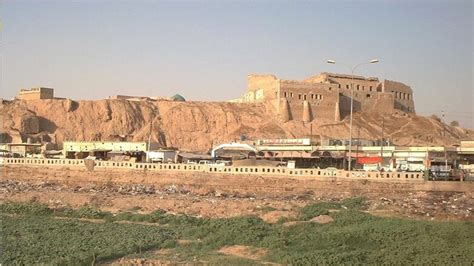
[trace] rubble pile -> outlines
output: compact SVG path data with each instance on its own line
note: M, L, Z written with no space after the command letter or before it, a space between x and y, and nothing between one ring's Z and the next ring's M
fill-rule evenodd
M262 204L267 205L276 201L288 204L304 205L313 202L338 202L347 197L342 193L331 196L322 196L303 194L291 196L257 196L247 192L233 193L210 189L191 189L173 184L160 187L144 184L117 184L113 183L73 185L45 181L37 182L30 182L11 180L1 180L0 185L0 194L5 195L4 200L8 200L9 195L16 195L28 192L57 192L87 195L95 197L101 195L111 199L120 195L131 196L147 196L156 197L160 199L172 197L177 197L195 202L207 201L214 203L229 201L244 201L253 202L258 201ZM474 219L473 213L474 203L474 194L470 193L448 192L410 192L402 195L398 194L388 194L383 197L370 196L367 200L365 210L376 215L378 211L387 211L398 216L405 216L423 219L462 219L467 220ZM258 206L255 210L260 210L262 206Z
M474 210L474 195L469 195L465 193L449 192L417 192L415 193L409 192L405 198L401 199L393 199L382 197L377 201L372 202L371 209L394 207L398 212L415 216L425 216L428 218L438 217L443 215L461 217L471 217Z

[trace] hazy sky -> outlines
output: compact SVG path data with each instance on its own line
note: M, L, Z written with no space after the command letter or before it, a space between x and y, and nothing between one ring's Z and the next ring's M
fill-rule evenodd
M325 64L328 59L354 64L375 58L380 58L380 64L363 66L356 74L379 77L404 82L413 88L417 112L423 115L439 114L445 109L447 122L458 119L463 126L474 128L473 41L473 0L459 1L393 1L189 1L162 2L150 1L117 2L113 1L1 1L2 30L1 51L1 97L12 99L20 88L43 86L55 88L57 96L79 99L98 99L117 94L157 96L170 96L178 92L190 100L220 101L239 97L245 91L247 75L251 73L271 73L285 79L301 79L324 71L335 72L347 72L343 66Z

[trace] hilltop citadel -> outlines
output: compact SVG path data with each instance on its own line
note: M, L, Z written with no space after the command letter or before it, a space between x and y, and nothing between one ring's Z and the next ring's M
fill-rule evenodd
M377 78L373 77L366 78L361 76L355 76L323 72L318 75L310 77L302 81L280 79L273 75L249 75L247 91L242 97L232 101L246 103L265 103L273 108L284 122L291 120L309 122L315 119L319 119L339 121L350 113L351 84L353 83L354 111L365 111L383 113L387 114L396 111L415 113L412 88L400 82L385 80L381 81Z

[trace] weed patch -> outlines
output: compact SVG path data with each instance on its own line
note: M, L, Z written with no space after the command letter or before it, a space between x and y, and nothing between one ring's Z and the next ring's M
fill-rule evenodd
M141 252L145 252L147 256L175 256L184 262L207 262L211 264L237 264L246 265L259 262L225 255L218 252L224 246L246 246L267 250L266 255L261 260L285 264L303 265L334 264L445 264L453 265L470 264L474 261L474 222L440 222L418 221L405 219L376 217L361 211L365 205L364 199L351 199L339 202L324 202L308 205L300 209L299 218L307 220L322 214L328 214L330 208L339 210L330 214L334 221L326 224L308 222L298 223L287 228L282 223L286 218L275 224L270 224L257 217L249 216L221 219L196 218L184 215L172 215L160 210L149 214L121 213L115 215L90 208L52 210L38 203L0 205L2 216L2 243L5 243L1 259L1 264L89 264L127 255L140 257ZM66 219L55 220L53 216L106 219L107 223L95 223ZM114 221L127 221L166 224L166 227L120 223ZM173 249L173 254L146 253L145 251L159 248ZM187 239L186 243L178 243L176 239ZM13 216L3 214L18 214Z
M158 248L174 246L174 233L170 230L155 227L127 224L119 224L107 223L99 224L80 221L54 219L46 216L26 216L10 217L3 215L2 220L2 239L3 247L1 261L4 265L19 264L60 264L64 265L73 264L87 264L117 258L130 253L141 252L153 248Z

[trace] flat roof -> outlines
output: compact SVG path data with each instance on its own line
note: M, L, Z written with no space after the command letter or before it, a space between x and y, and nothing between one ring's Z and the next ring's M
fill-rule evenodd
M203 154L197 154L185 152L181 152L183 153L178 153L178 157L179 156L191 159L212 159L212 157L211 155Z
M2 145L13 146L42 146L42 144L40 143L7 143Z

